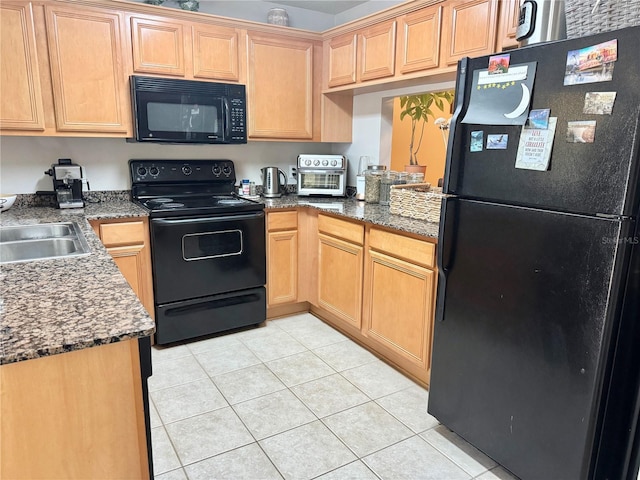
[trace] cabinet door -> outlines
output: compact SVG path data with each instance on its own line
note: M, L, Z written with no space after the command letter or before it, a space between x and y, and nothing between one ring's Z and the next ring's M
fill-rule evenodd
M438 66L439 62L442 6L432 6L404 16L399 19L398 52L398 72L407 73L424 70Z
M516 40L516 31L518 26L520 7L520 0L503 0L500 4L499 22L497 38L496 51L501 51L514 48L518 48L519 44Z
M443 66L455 65L460 58L464 56L476 57L493 53L495 49L496 28L497 20L497 0L455 0L445 4L443 14Z
M431 340L431 332L434 292L434 271L375 251L369 251L367 258L367 283L365 287L365 333L370 338L396 353L406 360L424 369L428 367Z
M354 34L346 34L332 39L326 43L326 47L328 51L328 87L333 87L350 84L356 82L356 43L357 36Z
M185 75L183 24L177 21L157 20L140 17L131 17L131 30L133 54L133 68L134 72L181 76Z
M119 221L108 221L104 222L92 221L92 227L113 258L120 271L136 294L150 315L154 317L154 308L152 279L148 220L134 219L129 220L124 219Z
M231 28L208 26L210 25L192 25L193 76L197 78L218 80L239 81L239 67L238 34L236 30Z
M57 130L64 131L125 133L130 130L131 116L125 78L123 73L122 48L122 18L120 14L97 9L77 6L70 7L45 5L49 51Z
M395 53L396 21L392 20L371 27L362 31L358 34L359 52L359 76L358 80L363 81L387 77L394 75L395 59Z
M268 273L267 284L268 306L295 302L297 299L297 279L298 263L297 259L298 251L297 247L298 241L298 235L296 230L273 232L268 233L268 243L267 247L268 261Z
M37 57L33 15L31 3L12 4L4 2L0 7L0 98L1 102L0 115L0 128L5 129L30 130L44 130L44 115Z
M313 45L311 41L299 40L289 37L252 33L248 33L248 49L249 53L248 64L248 133L250 138L312 139L313 133Z
M318 282L318 305L359 330L361 326L361 314L363 266L363 247L328 236L321 233L319 237Z

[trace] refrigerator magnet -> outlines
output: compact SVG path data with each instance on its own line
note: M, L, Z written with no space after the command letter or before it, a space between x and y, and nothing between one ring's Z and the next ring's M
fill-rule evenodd
M484 131L472 131L471 133L470 152L479 152L483 150L483 143Z
M536 109L530 111L528 120L526 124L525 123L525 128L546 129L548 128L550 109Z
M611 81L613 77L614 62L617 60L617 38L600 44L577 50L569 51L567 55L564 86L598 82Z
M500 150L504 150L507 148L508 140L508 134L489 134L487 137L487 143L486 147L489 151L489 149Z
M616 92L587 92L585 95L585 99L583 113L588 114L611 115L616 96Z
M548 170L555 133L557 121L557 117L549 117L548 128L544 129L522 128L516 158L515 168L542 171Z
M507 73L509 69L510 54L502 54L498 55L494 55L489 57L488 75L490 75Z
M570 121L567 125L566 141L570 143L593 143L595 138L596 121Z

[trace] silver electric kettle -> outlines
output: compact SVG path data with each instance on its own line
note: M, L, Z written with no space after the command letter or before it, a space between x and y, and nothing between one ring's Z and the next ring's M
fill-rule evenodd
M287 183L287 178L285 172L276 167L265 167L261 169L263 186L263 196L266 198L274 198L281 197ZM281 176L284 182L280 183L280 178Z

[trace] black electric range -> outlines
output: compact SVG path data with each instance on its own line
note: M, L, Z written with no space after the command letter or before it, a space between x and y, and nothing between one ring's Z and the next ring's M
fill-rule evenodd
M163 344L186 341L203 336L261 323L266 320L266 253L264 204L237 196L234 192L236 179L234 163L228 160L129 160L132 185L132 200L149 211L149 216L156 327L156 343Z

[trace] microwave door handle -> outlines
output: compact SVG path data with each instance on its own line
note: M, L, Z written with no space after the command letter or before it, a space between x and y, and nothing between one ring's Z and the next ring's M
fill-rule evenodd
M231 119L230 116L230 110L229 103L227 98L223 98L223 104L224 108L223 117L224 133L224 137L225 141L228 141L230 137L230 133L229 131Z

